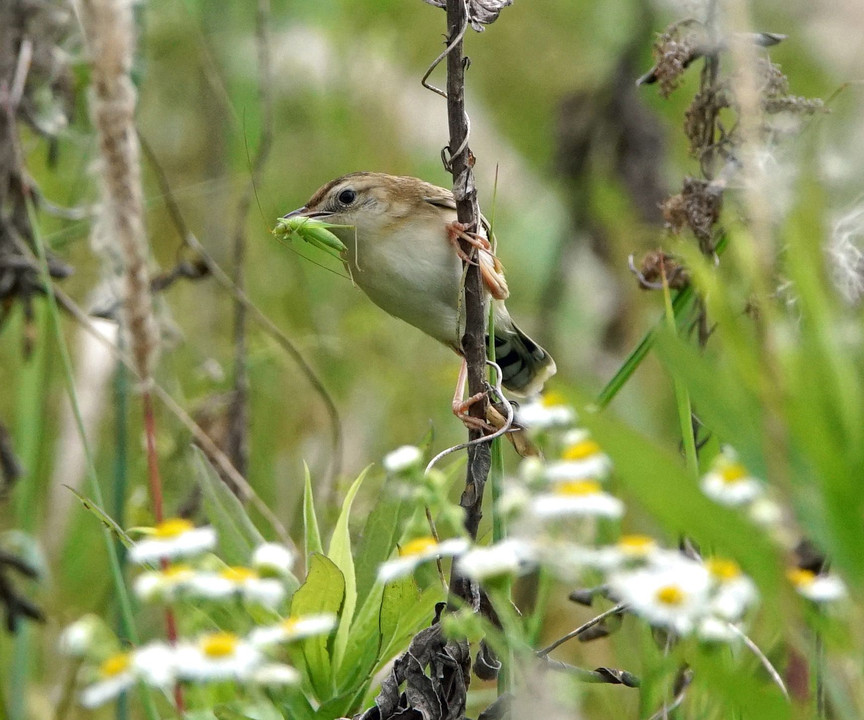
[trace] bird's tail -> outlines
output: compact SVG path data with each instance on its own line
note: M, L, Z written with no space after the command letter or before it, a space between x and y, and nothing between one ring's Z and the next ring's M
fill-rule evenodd
M496 360L502 371L502 385L515 395L530 396L540 392L545 382L556 373L556 365L550 354L519 329L506 312L495 312L494 341Z

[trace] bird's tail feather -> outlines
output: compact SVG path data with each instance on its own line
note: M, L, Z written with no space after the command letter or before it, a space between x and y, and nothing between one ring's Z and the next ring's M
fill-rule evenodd
M500 317L496 317L495 333L495 349L496 361L502 371L502 383L505 388L514 394L522 396L529 396L540 392L544 384L556 371L556 365L550 354L518 328L509 317Z

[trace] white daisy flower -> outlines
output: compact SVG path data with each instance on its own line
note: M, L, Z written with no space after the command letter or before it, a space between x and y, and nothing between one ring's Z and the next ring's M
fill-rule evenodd
M263 578L253 569L240 566L230 566L218 572L199 572L189 579L185 588L188 596L214 600L220 600L237 596L248 602L257 604L273 610L286 598L287 590L281 581L271 577Z
M615 573L610 576L608 584L612 594L632 612L644 618L649 624L670 629L681 635L687 635L695 629L700 619L709 614L709 601L712 581L708 570L700 563L681 557L677 560L658 566L652 566Z
M835 601L845 598L847 594L847 589L844 581L835 575L823 574L817 574L809 570L797 568L789 571L787 576L797 591L805 598L816 603L823 603Z
M504 516L510 516L523 510L529 506L532 497L531 493L522 483L507 485L497 502L496 510Z
M603 491L599 483L592 479L581 479L579 480L567 480L554 483L549 491L537 495L530 504L530 513L537 518L549 518L570 516L620 518L624 512L624 503L610 494Z
M208 526L196 528L191 521L180 518L171 518L163 521L153 528L149 528L144 531L148 537L134 544L129 551L129 561L138 564L158 563L162 559L172 560L189 557L211 550L215 547L217 538L215 529Z
M602 478L609 474L612 468L611 459L604 453L596 442L586 436L581 439L568 445L563 452L561 460L550 463L546 466L545 475L551 481L567 480L578 480L592 478Z
M696 634L700 640L711 643L731 643L740 638L733 628L730 622L714 616L708 616L700 620L696 629Z
M284 577L290 574L295 560L295 553L284 545L277 543L265 543L257 546L253 553L251 564L262 576L271 576Z
M400 549L398 557L382 564L378 571L378 579L386 583L409 574L420 564L438 558L458 555L466 551L469 547L469 542L463 538L452 538L439 543L432 537L421 537L408 542Z
M589 562L592 566L602 570L608 571L628 566L645 565L657 554L663 552L655 539L647 535L629 534L621 536L616 544L598 548L588 555Z
M169 690L176 683L176 657L175 648L165 643L159 642L153 642L134 651L132 656L135 675L150 686L165 690Z
M721 558L711 558L704 562L714 584L714 590L710 602L710 612L725 621L737 622L758 599L758 591L752 580L743 573L738 565L733 561Z
M726 455L721 454L714 462L711 471L702 478L700 485L704 494L717 503L731 507L744 505L751 502L760 496L764 490L762 482L750 475L745 466Z
M98 670L98 680L84 689L79 696L79 701L84 707L91 708L98 707L116 698L136 682L136 676L133 669L132 654L127 652L112 655L102 662Z
M546 463L538 457L534 456L530 456L525 458L520 462L518 471L519 479L523 486L531 486L541 482L545 482Z
M423 454L419 447L408 445L404 445L386 455L383 460L383 465L387 472L393 474L402 474L419 467L423 458Z
M544 396L536 398L520 405L516 411L516 423L533 430L546 430L556 428L564 428L572 426L576 421L577 417L573 408L565 404L560 396L554 393L548 393Z
M765 528L772 528L778 526L783 520L783 509L777 502L765 497L758 497L750 505L748 509L750 519L758 525Z
M294 668L284 664L278 663L267 663L254 670L249 678L249 682L256 685L273 688L297 685L300 681L300 673Z
M328 634L337 626L337 619L335 615L322 613L295 617L288 617L276 625L260 627L253 630L249 638L250 642L256 646L263 647L290 642L321 634Z
M196 682L231 680L242 682L249 680L255 671L264 664L262 652L252 644L229 632L215 632L200 637L196 643L188 643L177 644L175 654L178 679Z
M150 570L142 572L134 581L133 589L137 597L144 602L171 602L181 595L187 588L197 573L191 566L183 564L173 564L162 570Z
M84 658L103 641L111 641L112 634L103 620L95 615L90 614L84 616L65 628L59 637L59 648L65 654L77 658Z
M531 545L521 540L514 538L509 538L488 547L475 547L460 556L457 562L457 567L460 573L476 581L481 581L496 577L519 574L533 565L535 554Z

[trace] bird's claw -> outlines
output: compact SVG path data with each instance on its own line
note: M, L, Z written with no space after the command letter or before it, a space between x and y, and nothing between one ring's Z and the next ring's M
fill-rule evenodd
M460 239L465 241L471 246L479 250L491 251L491 243L483 236L473 232L469 232L467 226L458 221L454 221L447 224L448 239L453 246L458 257L465 262L471 264L477 264L477 262L471 259L463 250L459 242Z
M480 401L486 396L486 392L480 392L471 396L464 400L454 400L452 406L453 412L462 422L468 429L478 430L489 433L494 432L495 428L480 418L469 415L468 412L471 406Z

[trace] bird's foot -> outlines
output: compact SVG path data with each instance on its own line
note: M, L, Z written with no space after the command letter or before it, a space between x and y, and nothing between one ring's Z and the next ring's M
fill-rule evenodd
M463 240L476 249L490 251L492 246L487 239L481 235L473 232L469 232L467 226L458 221L454 221L446 225L448 235L448 239L460 259L467 263L474 264L478 264L467 255L460 245L459 240Z
M468 410L472 406L486 397L486 392L481 392L473 395L464 400L458 400L454 399L452 406L453 413L459 418L466 427L470 429L486 432L494 432L495 428L480 418L469 415Z

